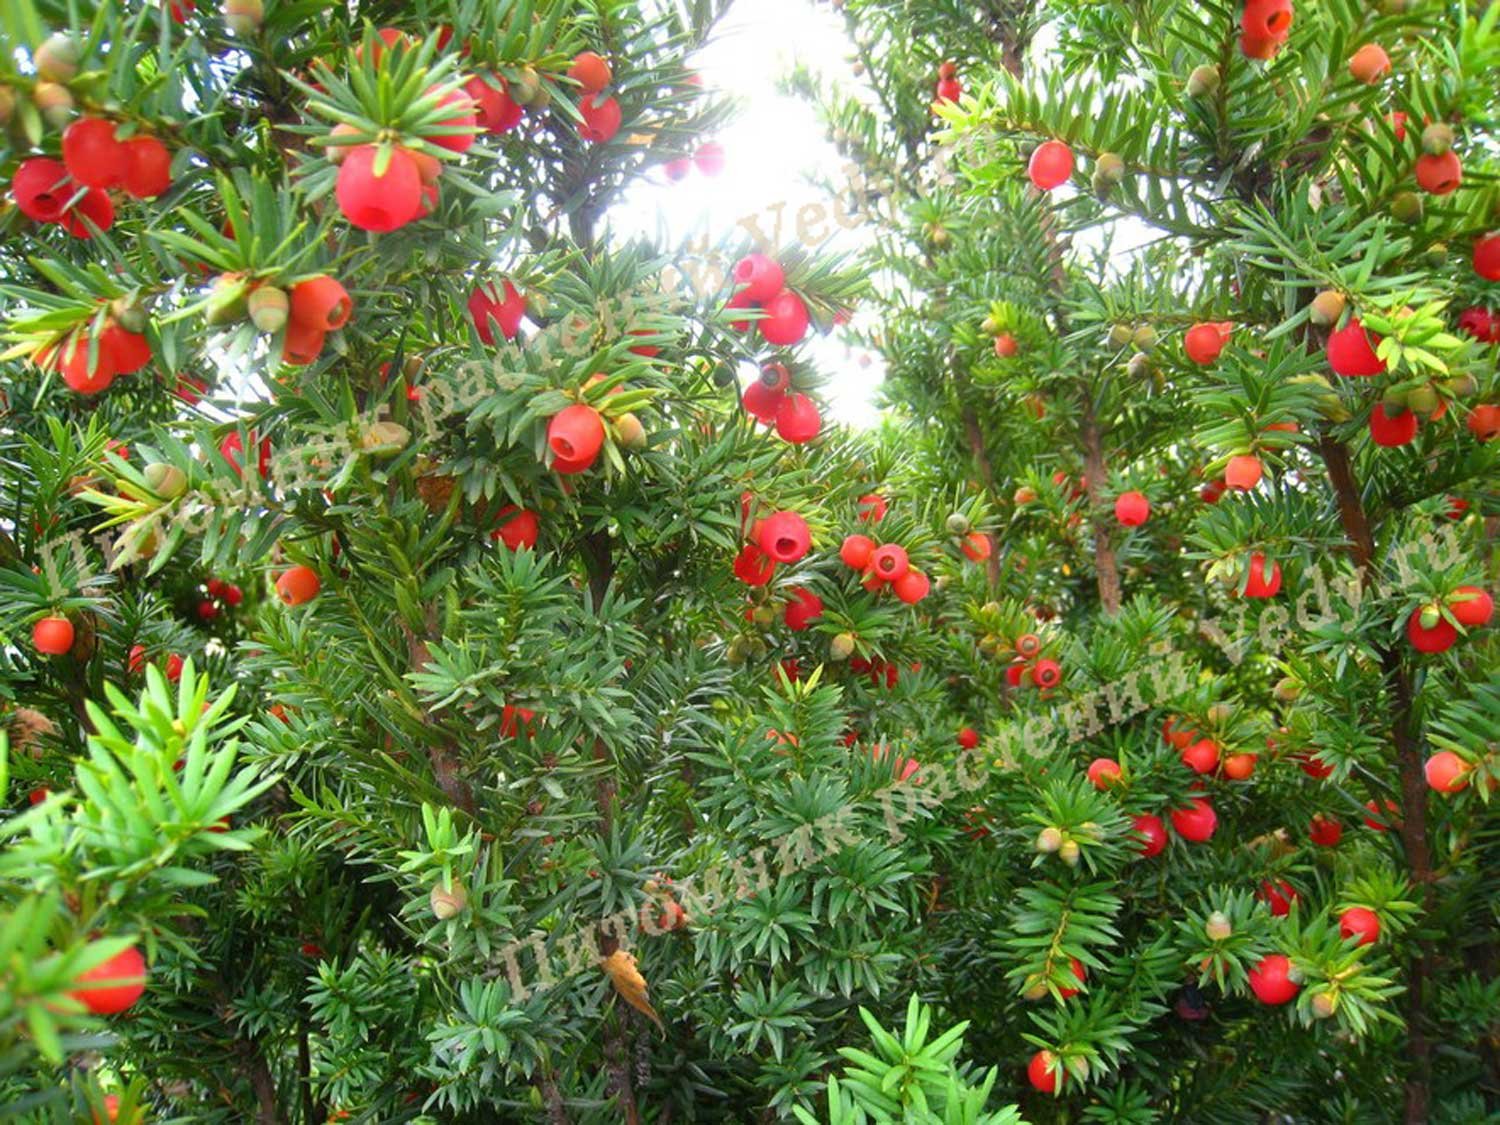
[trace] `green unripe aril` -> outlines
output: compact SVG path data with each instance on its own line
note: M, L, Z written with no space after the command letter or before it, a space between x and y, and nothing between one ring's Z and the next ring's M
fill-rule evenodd
M260 285L247 296L246 306L249 317L259 331L270 334L280 331L287 322L289 307L289 298L285 291L273 285Z

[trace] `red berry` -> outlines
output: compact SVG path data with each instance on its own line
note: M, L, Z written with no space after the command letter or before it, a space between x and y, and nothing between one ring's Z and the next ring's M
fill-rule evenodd
M1144 524L1149 517L1150 507L1148 498L1140 491L1132 491L1121 494L1117 499L1115 505L1115 513L1118 521L1124 526L1135 527Z
M493 134L501 134L515 127L523 118L523 108L510 96L508 82L501 76L492 73L472 76L464 85L463 90L475 104L477 124L486 131Z
M1041 1050L1033 1055L1027 1067L1028 1080L1036 1091L1047 1094L1055 1094L1059 1084L1059 1075L1053 1071L1058 1061L1051 1051Z
M1456 190L1462 179L1462 166L1457 153L1451 150L1440 155L1424 154L1417 159L1415 167L1416 182L1421 189L1431 194L1445 196Z
M594 143L607 143L617 134L622 122L622 110L615 98L611 97L596 102L597 95L588 95L580 100L578 107L583 119L578 128L579 134L584 140Z
M34 157L21 162L12 180L12 193L18 207L27 217L39 222L56 222L61 218L64 208L76 190L68 181L68 171L60 161L42 157Z
M692 161L690 157L683 156L666 162L663 167L668 180L672 182L678 182L685 178L692 169Z
M555 458L570 463L584 462L591 464L601 449L606 436L604 423L597 410L587 404L577 403L565 408L551 418L547 428L547 442Z
M1070 967L1073 974L1080 983L1086 982L1087 975L1086 968L1078 958L1070 958ZM1058 989L1060 998L1066 1000L1078 994L1080 990L1076 988L1062 987Z
M1500 324L1488 309L1472 307L1460 314L1457 323L1458 330L1482 343L1492 343L1500 341Z
M1369 43L1360 47L1349 60L1349 69L1352 76L1359 82L1372 85L1391 72L1391 61L1385 50L1377 44Z
M785 622L792 631L804 631L811 622L819 618L823 611L823 602L817 595L801 587L793 587L788 592L790 599L787 604L784 615Z
M231 608L239 606L243 600L243 592L240 587L234 585L230 585L225 592L224 599Z
M480 285L470 295L467 306L478 336L483 343L491 346L495 344L494 329L497 324L506 341L514 339L518 332L520 324L525 312L525 301L511 281L505 280L498 291L490 284Z
M70 651L73 646L75 637L75 627L66 617L50 616L41 619L34 625L32 633L33 645L37 652L48 655L63 655Z
M1059 664L1055 661L1048 659L1039 660L1032 666L1030 674L1033 683L1040 689L1048 690L1060 683L1062 672Z
M1212 364L1217 360L1229 338L1229 325L1221 323L1200 323L1189 329L1184 338L1184 351L1190 361L1201 366Z
M58 221L70 235L85 240L92 239L95 227L102 232L111 228L114 216L114 207L109 195L103 189L89 188L79 200L61 214Z
M1184 765L1199 774L1209 774L1218 766L1220 755L1219 746L1211 739L1205 738L1192 743L1182 752L1181 759Z
M757 303L769 301L783 290L785 281L783 269L775 260L762 253L752 253L736 262L732 274L734 283L738 288L737 295L748 301Z
M1294 998L1301 987L1291 979L1291 962L1285 955L1272 954L1263 958L1248 974L1250 988L1261 1003L1274 1006L1284 1004Z
M910 568L900 578L891 580L891 589L904 604L915 604L925 598L930 591L930 581L922 572L914 568Z
M1066 144L1056 139L1041 143L1032 154L1028 166L1027 173L1033 185L1040 190L1049 191L1068 181L1072 175L1074 164L1073 154Z
M534 733L535 727L535 711L531 709L505 704L502 708L500 731L501 736L505 738L514 738L523 726L528 735Z
M166 678L171 682L177 682L180 678L184 665L183 659L179 654L171 653L168 657L164 669Z
M776 422L780 410L786 398L784 391L769 385L762 379L757 379L748 385L742 395L742 403L747 412L763 425L770 425Z
M607 61L596 52L586 51L576 55L567 73L568 77L576 81L582 94L588 95L597 94L610 84L612 77L612 71Z
M795 511L779 511L760 522L757 539L759 547L774 563L792 563L803 557L810 547L810 530L804 518Z
M733 566L733 572L738 579L750 586L765 586L774 575L776 563L757 546L753 544L747 544L736 557Z
M873 522L877 523L884 519L887 509L887 502L880 494L870 493L859 497L857 502L858 510L858 518L863 522Z
M1254 772L1258 755L1251 753L1241 753L1231 755L1223 759L1222 768L1224 775L1229 779L1238 781L1247 780Z
M1119 763L1111 758L1101 757L1093 760L1087 770L1087 777L1096 789L1103 791L1111 787L1121 778L1122 772Z
M1435 754L1425 762L1424 773L1428 786L1439 793L1456 793L1467 787L1469 783L1468 775L1474 768L1455 752L1445 750Z
M289 291L289 319L297 323L323 332L341 329L352 315L352 300L344 286L331 276L319 274L298 283Z
M874 542L866 536L855 534L845 538L840 550L840 558L846 565L857 571L863 571L869 566L875 547Z
M999 333L993 343L993 349L996 356L1000 358L1011 358L1018 354L1019 344L1015 337L1009 333Z
M319 594L321 586L319 576L312 568L302 565L295 565L283 572L278 578L275 585L278 596L287 606L297 606L310 601Z
M1379 917L1374 911L1361 907L1350 907L1340 914L1340 933L1345 938L1357 938L1357 944L1361 946L1372 944L1378 939L1381 927Z
M1135 816L1133 823L1134 832L1145 838L1137 843L1137 850L1143 858L1152 858L1166 848L1168 839L1165 825L1159 816L1152 814Z
M1217 815L1207 800L1193 797L1187 807L1171 811L1170 818L1174 830L1185 839L1194 842L1205 842L1213 836L1217 826Z
M935 93L937 101L944 102L957 102L962 92L961 82L954 78L941 78L936 84Z
M1246 584L1241 592L1243 596L1251 598L1267 598L1275 596L1279 592L1282 582L1282 575L1279 563L1271 562L1268 571L1266 557L1261 552L1254 552L1251 556Z
M1375 800L1366 801L1365 806L1369 814L1364 819L1364 824L1374 830L1383 832L1400 824L1399 807L1394 801L1387 798L1384 802L1384 810L1379 809Z
M1480 442L1487 442L1500 436L1500 404L1479 404L1472 409L1466 421L1467 428Z
M1482 627L1488 625L1493 616L1494 608L1493 600L1487 592L1477 586L1460 586L1449 600L1449 610L1457 622L1467 628Z
M1320 813L1314 815L1310 823L1309 833L1311 841L1316 845L1324 847L1333 847L1339 843L1343 832L1343 826L1338 820L1327 817Z
M430 136L424 139L437 146L456 153L464 152L472 145L479 132L478 108L474 100L465 92L453 91L443 96L438 104L442 107L452 107L455 113L436 122L436 127L455 130ZM396 149L406 155L405 150Z
M1476 240L1473 249L1472 262L1475 272L1485 279L1491 281L1500 281L1500 232L1491 232Z
M1162 731L1163 739L1175 749L1182 751L1198 738L1197 732L1187 727L1176 727L1176 717L1169 717L1163 721Z
M36 354L35 361L41 369L58 369L66 386L80 394L91 395L103 392L110 386L115 376L112 357L100 343L91 363L90 356L90 343L85 332L77 331L71 335L58 347L50 347Z
M723 171L725 164L725 151L723 145L718 142L710 141L699 146L694 155L693 159L699 171L705 176L712 177L719 175Z
M1274 883L1268 881L1262 883L1256 897L1269 905L1271 914L1275 917L1284 917L1290 912L1291 905L1299 896L1293 887L1284 880L1279 880Z
M1245 34L1258 39L1285 40L1293 21L1293 0L1247 0L1240 23Z
M964 727L957 733L957 741L961 748L968 750L976 749L980 742L980 734L971 727Z
M1407 634L1409 642L1420 652L1434 654L1445 652L1458 640L1456 627L1441 616L1430 629L1424 626L1421 620L1423 609L1420 607L1412 611L1407 624Z
M904 548L896 544L885 544L875 549L871 557L870 566L876 576L884 581L893 582L904 576L909 570L909 557Z
M63 162L68 172L77 183L90 187L112 188L124 179L129 169L129 153L124 144L116 139L114 122L99 118L84 117L70 124L64 131L61 145Z
M201 620L210 620L214 618L218 615L218 607L213 600L204 599L199 602L197 608L197 613Z
M776 409L775 418L777 433L786 441L796 444L806 443L818 436L821 428L821 417L816 405L806 394L793 393L786 396Z
M118 322L111 319L106 324L99 338L100 355L107 354L115 374L131 374L137 372L149 362L152 354L145 336L125 329Z
M801 297L789 289L784 289L764 303L762 309L764 315L757 325L766 341L777 346L792 346L804 338L810 324L810 315Z
M1417 415L1408 408L1393 416L1388 414L1384 405L1378 402L1371 411L1368 424L1371 436L1376 445L1384 447L1398 447L1408 444L1415 438L1419 423Z
M502 542L507 549L514 551L523 548L534 548L537 542L539 533L539 520L536 513L513 505L506 505L497 515L497 525L491 533L491 540Z
M295 321L289 321L286 325L283 338L282 361L288 365L303 366L313 363L321 353L326 337L326 332Z
M405 149L393 146L386 148L388 159L383 172L377 173L376 167L381 145L363 145L350 148L339 167L335 193L339 208L352 225L362 230L385 232L396 230L417 217L422 205L422 180L416 163Z
M1017 660L1006 668L1006 678L1010 687L1018 689L1024 687L1024 679L1030 667L1024 661Z
M1331 370L1338 375L1348 377L1368 377L1383 374L1386 370L1386 365L1375 352L1381 338L1365 329L1358 317L1352 317L1344 327L1330 334L1326 347L1326 354Z
M147 967L143 956L137 948L132 946L78 975L68 995L96 1015L116 1014L130 1008L144 994L147 975ZM107 982L95 985L91 982ZM86 984L90 987L78 987Z
M1263 467L1258 457L1252 454L1243 454L1231 457L1225 467L1224 480L1226 487L1238 490L1247 491L1256 487L1263 476Z
M219 451L238 477L243 475L242 455L244 451L239 431L232 431L220 442ZM271 458L271 443L269 438L264 438L259 441L257 464L259 474L264 480L269 478ZM250 437L252 445L256 444L255 434L251 432Z

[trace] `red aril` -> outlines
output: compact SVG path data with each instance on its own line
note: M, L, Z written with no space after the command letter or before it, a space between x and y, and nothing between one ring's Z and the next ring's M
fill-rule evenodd
M1033 152L1028 164L1027 174L1033 185L1040 190L1049 191L1068 181L1072 175L1074 164L1073 154L1067 145L1057 140L1049 140L1039 145Z
M321 353L326 337L324 331L295 320L289 320L285 327L283 340L282 359L285 364L296 366L304 366L313 363Z
M1217 360L1228 340L1231 326L1223 323L1201 323L1189 328L1184 338L1184 352L1190 361L1201 366L1212 364Z
M884 519L887 509L887 503L883 496L873 493L860 496L857 501L858 517L862 522L870 522L877 523Z
M1115 512L1117 520L1123 525L1129 527L1140 526L1147 521L1150 511L1149 501L1145 495L1137 490L1120 494L1115 503Z
M1241 19L1241 27L1245 34L1260 39L1284 40L1288 36L1294 15L1292 0L1247 0Z
M1463 311L1457 321L1457 330L1483 343L1492 343L1500 341L1500 324L1490 311L1483 308L1473 307Z
M1462 181L1462 167L1457 152L1450 150L1440 155L1425 154L1416 159L1415 176L1418 186L1424 191L1434 195L1445 196L1455 191Z
M498 522L490 537L494 541L501 541L507 549L514 551L523 548L534 548L537 542L539 533L539 521L537 513L508 504L497 513Z
M1191 798L1187 807L1171 810L1170 819L1175 831L1186 840L1193 842L1205 842L1213 836L1217 826L1217 815L1207 800L1202 798Z
M1058 1067L1058 1061L1051 1051L1041 1050L1033 1055L1027 1067L1028 1080L1034 1089L1045 1094L1055 1094L1059 1084L1059 1074L1053 1069Z
M810 530L804 518L796 512L782 511L772 514L760 523L757 537L760 548L774 563L792 563L803 557L810 547Z
M96 188L88 188L77 202L63 211L58 221L71 236L86 240L93 238L95 228L102 232L111 228L114 216L114 206L106 191Z
M1476 274L1489 281L1500 281L1500 232L1492 232L1478 238L1474 244L1472 254L1472 264Z
M1224 758L1222 762L1222 771L1227 778L1238 781L1246 780L1253 775L1258 757L1255 753L1237 753Z
M767 384L763 379L757 379L748 385L742 394L742 405L762 425L771 425L776 422L778 413L786 398L783 391Z
M1500 435L1500 404L1479 404L1472 409L1466 421L1466 426L1475 437L1482 442L1488 442Z
M95 358L90 361L90 343L86 331L78 330L71 335L57 348L48 349L45 353L38 353L36 363L45 369L55 366L67 386L79 394L90 395L101 393L111 385L116 374L111 357L100 343L95 349Z
M1070 968L1073 975L1081 984L1085 982L1087 977L1086 968L1078 958L1070 958ZM1079 993L1080 989L1065 986L1059 988L1059 995L1061 999L1066 1000L1071 998Z
M1348 64L1349 71L1356 81L1371 85L1377 83L1391 71L1391 61L1386 51L1377 44L1367 43L1360 47L1350 58Z
M979 532L969 532L964 538L961 545L962 552L971 562L979 562L987 560L992 552L991 538L987 534Z
M848 566L857 571L863 571L869 566L875 547L874 542L866 536L855 534L846 537L840 549L840 559Z
M993 351L998 358L1011 358L1017 355L1019 350L1019 344L1016 338L1010 333L1000 333L995 338L993 344Z
M1274 1006L1285 1004L1297 995L1300 985L1292 979L1292 967L1289 959L1283 954L1272 954L1264 957L1248 974L1250 989L1261 1003Z
M101 356L106 354L116 375L132 374L138 371L150 361L152 352L144 335L127 330L112 318L106 324L98 339Z
M1035 662L1030 671L1031 680L1040 689L1049 690L1055 687L1060 683L1062 674L1060 665L1055 661L1048 659L1043 659Z
M594 51L585 51L576 55L566 75L577 82L581 93L587 95L597 94L610 84L612 77L612 71L607 61Z
M887 582L893 582L904 576L910 568L908 553L899 544L885 544L875 549L870 559L870 568L877 577Z
M422 206L422 180L416 163L405 149L397 146L386 146L387 161L383 170L376 172L382 145L362 145L351 148L339 166L335 194L340 210L353 226L363 230L385 232L396 230L416 218Z
M806 443L817 437L821 428L821 417L816 405L809 396L798 393L787 394L774 413L777 432L784 440L796 444Z
M587 404L576 403L561 410L549 420L547 431L547 443L555 458L565 462L591 462L598 455L606 436L604 423L597 410Z
M1122 775L1121 767L1117 761L1111 758L1101 757L1093 760L1087 770L1087 778L1095 788L1102 791L1108 789L1119 781Z
M1230 458L1224 471L1224 481L1228 488L1245 491L1255 488L1261 480L1263 473L1263 466L1258 457L1252 454L1242 454Z
M72 649L75 638L75 627L67 618L59 616L49 616L37 621L33 627L32 634L33 646L37 652L47 655L64 655Z
M902 577L891 581L891 589L904 604L915 604L925 598L930 591L930 581L923 572L910 567Z
M726 162L725 148L720 142L710 141L699 145L692 159L700 173L708 177L715 177L722 173Z
M487 345L495 345L494 329L497 325L506 341L516 338L525 310L525 302L512 282L506 279L498 291L490 284L481 285L472 292L466 304L480 340Z
M753 253L737 261L733 269L733 280L738 289L736 294L748 301L758 303L768 301L783 290L785 281L783 269L775 260L762 253Z
M980 743L980 734L971 727L965 727L960 729L956 737L956 741L961 748L967 750L976 749Z
M78 975L68 995L96 1015L109 1015L123 1012L135 1004L145 992L147 969L144 957L136 947L132 946Z
M584 140L594 143L607 143L617 134L622 122L622 110L615 98L611 97L596 102L597 95L587 95L579 101L578 108L583 119L578 128L579 134Z
M1181 758L1183 764L1195 772L1201 774L1211 773L1218 765L1220 757L1219 745L1211 739L1204 738L1194 742L1182 751Z
M228 433L220 444L219 451L238 477L243 475L243 444L238 430ZM260 476L264 479L269 478L272 450L270 437L259 439L257 467ZM256 435L252 431L249 436L252 445L256 445Z
M1382 374L1387 370L1384 362L1380 360L1376 352L1381 338L1365 329L1358 317L1351 317L1345 327L1330 334L1326 347L1326 354L1330 367L1335 374L1347 377L1368 377Z
M70 124L63 132L61 147L63 163L74 181L85 186L99 188L112 188L124 179L129 169L129 153L125 145L115 138L115 123L101 118L84 117Z
M802 587L794 587L788 591L789 599L784 612L785 623L793 631L804 631L811 622L821 617L823 610L823 602L817 595Z
M1248 574L1245 585L1241 592L1243 597L1254 598L1271 598L1279 592L1282 581L1281 569L1278 562L1270 562L1268 567L1267 558L1259 551L1251 554Z
M343 285L329 275L319 274L298 283L290 289L288 310L290 321L324 332L342 329L352 314L352 300Z
M736 557L733 566L733 572L738 579L750 586L765 586L774 575L776 563L757 546L753 544L747 544Z
M283 603L289 606L301 605L313 599L320 592L321 584L317 573L311 568L304 565L296 565L289 568L280 575L275 584L277 595Z
M1263 882L1255 897L1268 904L1271 914L1275 917L1284 917L1290 912L1291 904L1299 898L1295 889L1285 880L1278 880L1273 883L1269 881Z
M1491 596L1478 586L1460 586L1449 599L1448 606L1450 612L1456 621L1467 628L1482 627L1488 625L1493 616L1494 606Z
M779 346L788 346L796 344L804 338L810 324L810 315L802 298L792 291L785 288L762 305L764 315L757 325L767 342Z
M1383 809L1377 806L1377 802L1373 799L1364 803L1368 814L1363 819L1366 826L1374 830L1383 832L1401 824L1399 806L1392 800L1388 799L1384 801Z
M436 122L434 128L440 128L447 131L433 134L424 138L431 143L452 152L461 153L471 147L479 132L478 109L473 99L464 91L453 91L443 96L439 102L439 106L453 109L452 113Z
M1371 411L1368 424L1371 437L1375 444L1384 447L1399 447L1410 443L1416 436L1419 423L1418 416L1408 408L1394 415L1387 413L1387 408L1378 402Z
M1333 847L1339 843L1343 832L1343 826L1338 820L1327 817L1320 813L1312 817L1309 828L1309 835L1311 840L1315 845L1323 847Z
M1409 642L1420 652L1434 654L1445 652L1458 640L1456 627L1440 615L1430 624L1423 624L1424 609L1433 607L1420 607L1412 611L1407 624L1407 634Z
M33 157L21 162L14 175L11 186L12 194L20 211L29 218L39 222L56 222L61 218L64 208L77 189L69 182L67 168L59 161L43 157Z
M1360 946L1372 944L1378 939L1381 930L1379 917L1374 911L1361 907L1350 907L1341 913L1339 920L1340 933L1346 939L1355 938Z
M1152 858L1166 848L1168 840L1166 828L1160 817L1154 814L1144 814L1134 817L1133 829L1136 834L1145 838L1137 841L1136 849L1143 858Z
M1432 755L1426 762L1424 768L1425 779L1430 788L1440 793L1451 794L1465 789L1469 784L1468 774L1475 768L1453 751L1444 750Z

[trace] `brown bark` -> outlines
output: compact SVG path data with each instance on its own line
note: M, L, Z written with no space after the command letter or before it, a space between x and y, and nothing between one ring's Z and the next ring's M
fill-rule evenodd
M1401 809L1400 839L1410 877L1418 889L1424 910L1431 907L1433 874L1426 822L1427 788L1410 673L1397 650L1385 644L1379 648L1382 667L1390 697L1392 738L1400 777ZM1405 1082L1404 1122L1413 1125L1429 1121L1431 1077L1431 1046L1425 1030L1426 988L1433 952L1430 943L1422 942L1408 965L1406 1011L1409 1067ZM1346 446L1325 433L1318 444L1338 503L1341 522L1365 586L1374 581L1374 538Z
M1112 616L1118 612L1122 601L1122 590L1115 553L1111 542L1107 523L1100 513L1100 487L1106 476L1101 437L1088 387L1084 387L1081 435L1084 452L1084 467L1094 546L1094 560L1098 592L1104 612Z

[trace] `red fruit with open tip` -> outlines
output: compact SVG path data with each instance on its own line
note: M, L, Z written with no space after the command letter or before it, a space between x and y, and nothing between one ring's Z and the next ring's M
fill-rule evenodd
M123 1012L135 1004L145 992L147 969L144 957L136 947L132 946L78 975L68 995L96 1015L109 1015Z
M1335 374L1347 377L1368 377L1383 374L1387 368L1375 352L1382 338L1365 329L1358 317L1351 317L1346 326L1330 334L1325 351L1330 367Z
M1446 196L1455 191L1462 181L1462 166L1457 153L1451 150L1440 155L1425 154L1417 159L1415 167L1416 182L1421 189L1433 195Z
M308 328L324 332L342 329L352 314L353 302L344 286L334 278L321 273L294 285L289 292L289 319Z
M508 549L513 551L525 548L534 548L538 540L539 532L539 518L535 512L512 505L507 505L497 513L497 525L491 532L491 541L499 541Z
M289 568L280 575L275 584L277 595L284 604L291 606L304 604L317 596L320 591L321 583L318 574L311 568L304 565L296 565Z
M980 734L971 727L963 727L957 734L956 739L961 748L968 750L976 749L980 743Z
M1320 813L1312 817L1309 828L1309 836L1313 844L1323 847L1334 847L1340 842L1343 830L1342 824L1337 820Z
M1247 0L1241 19L1241 26L1244 33L1255 38L1283 41L1289 34L1293 21L1294 13L1292 0Z
M1486 442L1493 440L1500 435L1500 404L1479 404L1472 409L1466 421L1466 426L1479 441Z
M1289 958L1281 954L1271 954L1262 958L1255 968L1250 970L1248 976L1250 988L1260 1002L1267 1005L1278 1006L1286 1003L1294 998L1300 990L1300 985L1291 979L1292 968Z
M1278 880L1274 883L1269 881L1263 882L1255 897L1269 905L1271 914L1275 917L1284 917L1290 912L1291 904L1299 898L1295 889L1286 880Z
M1367 43L1359 48L1349 59L1348 68L1355 80L1370 85L1377 83L1391 71L1391 61L1386 51L1377 44Z
M1049 690L1055 687L1060 683L1062 674L1060 665L1055 661L1048 659L1039 660L1032 666L1030 674L1033 683L1040 689Z
M784 290L785 278L781 266L773 259L762 253L752 253L736 262L732 274L735 285L739 287L738 294L749 301L758 303L768 301Z
M549 420L547 431L547 443L555 458L568 463L592 462L602 448L606 435L604 423L597 410L587 404L575 403L561 410Z
M1500 232L1491 232L1477 239L1473 245L1472 264L1476 274L1489 281L1500 281Z
M1059 140L1048 140L1039 145L1033 152L1028 164L1027 174L1033 185L1040 190L1049 191L1068 181L1073 173L1074 157L1068 146Z
M284 363L295 366L303 366L313 363L321 353L326 337L325 332L297 321L289 320L284 331L282 358Z
M908 555L904 548L896 544L885 544L875 549L871 557L870 565L875 575L884 581L893 582L903 577L908 571L910 567Z
M1229 338L1231 325L1216 322L1196 324L1187 331L1184 338L1184 352L1190 361L1202 367L1216 362Z
M67 618L59 616L49 616L37 621L33 627L32 634L33 646L38 653L49 655L63 655L70 651L73 646L75 638L75 628Z
M1011 358L1018 354L1019 344L1015 337L1009 333L1001 333L994 338L993 347L995 355L1000 358Z
M803 557L810 547L810 530L804 518L796 512L781 511L772 514L760 523L758 534L758 542L761 549L772 561L779 563L792 563Z
M417 164L404 148L390 146L384 170L377 172L380 145L362 145L349 149L339 167L335 188L335 197L341 212L355 228L375 232L390 232L407 224L417 217L422 207L422 180Z
M733 573L740 580L748 585L755 587L766 585L774 575L776 564L767 554L754 544L746 544L736 557L733 564Z
M44 157L33 157L20 162L11 184L12 194L20 211L29 218L44 223L59 221L66 205L77 189L69 182L67 168L59 161Z

